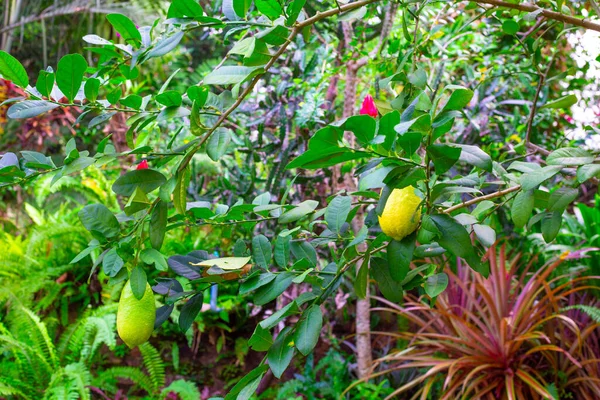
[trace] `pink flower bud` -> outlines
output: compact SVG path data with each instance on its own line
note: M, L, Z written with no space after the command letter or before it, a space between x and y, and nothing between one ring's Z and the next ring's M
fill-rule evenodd
M369 115L375 118L376 117L378 116L378 112L373 98L371 95L367 95L364 99L360 110L360 114L363 115Z
M148 169L149 167L147 160L142 160L137 166L136 168L137 170Z

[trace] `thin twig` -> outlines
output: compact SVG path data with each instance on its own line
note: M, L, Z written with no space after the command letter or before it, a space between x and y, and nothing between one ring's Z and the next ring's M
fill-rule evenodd
M502 7L529 12L539 12L539 15L543 16L544 18L558 21L600 32L600 24L560 13L545 9L529 3L515 4L499 0L474 0L480 4L489 4L498 7Z
M445 210L444 213L449 214L457 210L483 201L501 197L507 194L517 191L521 189L521 185L517 185L506 189L472 199L451 207Z

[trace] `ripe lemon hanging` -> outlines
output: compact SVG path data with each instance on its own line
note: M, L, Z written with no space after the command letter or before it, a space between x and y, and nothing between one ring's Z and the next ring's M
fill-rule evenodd
M154 296L150 285L146 282L146 287L143 297L139 300L135 297L131 288L130 281L127 281L122 291L120 298L117 315L117 330L119 335L128 347L133 348L147 341L153 332L156 314L156 310Z
M421 215L420 207L421 199L414 192L414 187L410 186L400 189L394 189L388 198L382 215L378 217L381 229L387 235L398 241L412 233L417 227L420 221Z

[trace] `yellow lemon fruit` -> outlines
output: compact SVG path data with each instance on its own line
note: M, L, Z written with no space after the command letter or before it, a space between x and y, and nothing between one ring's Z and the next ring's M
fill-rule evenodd
M155 299L150 285L146 282L146 288L143 297L139 300L135 297L131 288L130 281L127 281L122 291L120 298L117 314L117 330L119 335L128 347L133 348L147 341L153 332L156 314Z
M420 221L421 215L420 207L421 199L414 192L414 187L410 186L400 189L394 189L388 198L382 215L378 217L381 229L387 235L398 241L412 233L417 227Z

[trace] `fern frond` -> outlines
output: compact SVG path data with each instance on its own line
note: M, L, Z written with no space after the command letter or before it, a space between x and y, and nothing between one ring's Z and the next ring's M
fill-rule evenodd
M30 323L29 322L30 329L24 332L24 333L33 338L32 346L46 356L49 364L55 368L58 368L59 364L58 359L56 356L54 344L48 333L46 326L37 315L25 307L21 307L21 312L29 319Z
M92 385L102 389L106 391L114 393L116 390L115 382L119 379L125 379L131 381L139 388L149 393L152 393L154 389L154 385L150 377L137 367L113 367L101 372L92 380Z
M600 323L600 308L593 306L592 306L580 304L578 305L574 305L563 308L562 311L574 310L578 310L581 311L590 317L594 322L599 323Z
M90 393L88 387L91 382L91 375L88 369L81 363L70 364L63 368L58 369L53 375L45 394L44 400L76 400L80 399L85 400L90 400Z
M154 392L157 392L159 388L164 386L165 382L165 366L161 358L159 353L153 346L146 342L139 346L139 348L143 357L143 363L148 372L153 384L154 388Z
M161 399L166 399L171 392L176 393L181 400L196 400L202 397L196 385L192 382L187 381L183 380L174 380L168 387L164 388L161 392Z

